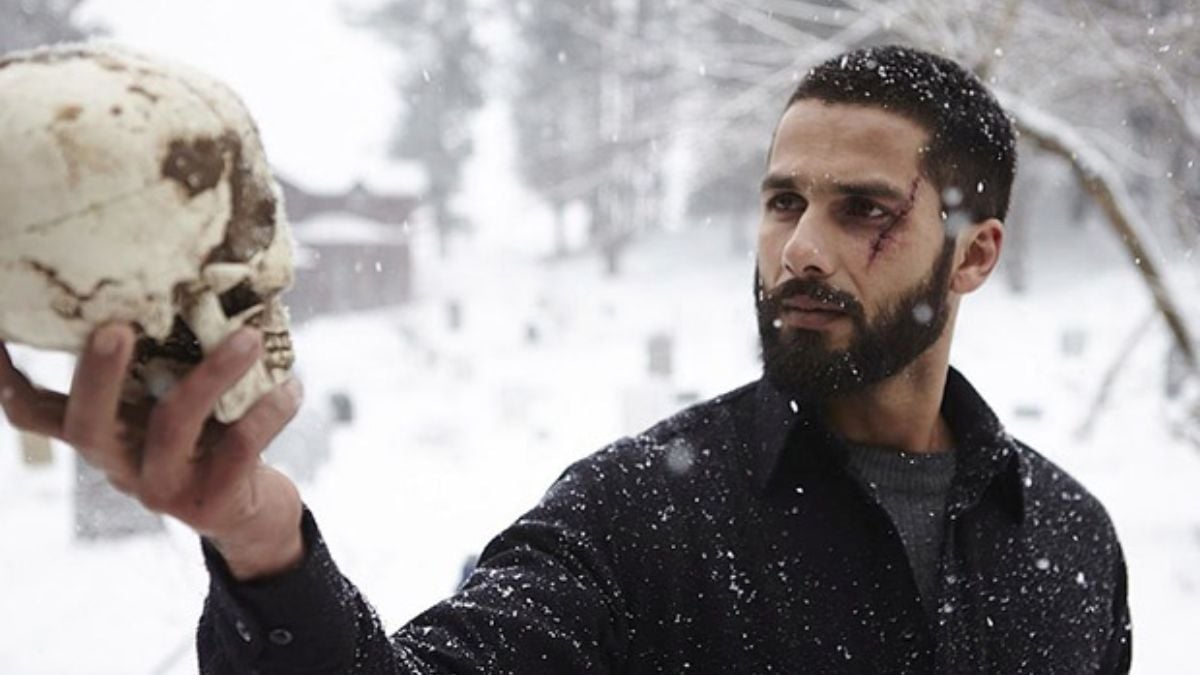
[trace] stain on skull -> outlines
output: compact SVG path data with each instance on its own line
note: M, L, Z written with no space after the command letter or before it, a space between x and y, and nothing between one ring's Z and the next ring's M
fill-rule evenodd
M221 136L221 144L230 154L232 167L228 177L232 195L231 211L224 242L210 253L206 262L246 262L271 245L275 235L277 202L268 178L258 176L244 155L241 139L231 131Z
M218 184L226 168L225 152L218 142L211 138L200 138L189 141L176 139L171 142L161 168L163 177L176 181L187 193L190 199L213 188Z
M76 121L83 112L83 108L78 105L68 105L60 108L56 111L55 120L57 122L71 122Z

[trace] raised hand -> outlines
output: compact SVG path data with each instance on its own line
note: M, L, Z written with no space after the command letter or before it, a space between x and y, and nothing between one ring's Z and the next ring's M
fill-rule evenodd
M275 574L297 563L304 553L300 533L301 499L290 479L261 462L260 454L296 413L302 396L299 383L294 379L270 392L233 425L222 425L209 418L218 397L262 356L261 335L248 328L235 332L154 404L136 408L120 403L120 393L136 340L131 327L113 323L97 330L78 360L69 396L36 387L13 366L4 345L0 342L0 402L8 419L17 428L57 438L73 446L87 462L104 471L114 487L136 498L150 510L175 517L212 541L238 578L245 579Z

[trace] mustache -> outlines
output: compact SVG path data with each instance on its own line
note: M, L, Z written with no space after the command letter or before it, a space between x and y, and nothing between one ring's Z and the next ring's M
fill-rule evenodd
M782 311L784 302L795 297L802 296L823 304L830 305L854 317L864 317L863 305L851 294L837 289L817 279L809 278L791 278L772 290L763 290L762 301L775 316Z

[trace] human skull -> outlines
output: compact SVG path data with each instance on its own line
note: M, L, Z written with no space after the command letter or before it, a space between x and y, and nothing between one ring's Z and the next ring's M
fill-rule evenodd
M132 322L140 333L124 395L129 402L158 395L239 326L252 325L264 334L265 357L218 402L214 417L227 423L235 421L264 394L287 378L293 360L287 311L279 296L292 282L292 243L279 189L270 172L253 120L237 96L225 85L197 71L108 45L85 42L0 56L0 340L80 353L94 328L109 321Z

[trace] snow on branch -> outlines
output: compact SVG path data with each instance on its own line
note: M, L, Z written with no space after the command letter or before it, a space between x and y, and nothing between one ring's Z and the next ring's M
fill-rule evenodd
M1187 91L1176 82L1169 70L1163 68L1161 63L1144 58L1136 51L1121 45L1113 35L1110 27L1098 19L1084 2L1076 0L1075 5L1087 26L1088 41L1087 46L1101 59L1110 63L1121 73L1132 80L1146 84L1175 119L1181 129L1194 145L1200 145L1200 114L1196 111Z
M1161 275L1143 243L1149 230L1128 193L1121 175L1109 160L1067 123L1005 92L998 91L997 95L1011 115L1020 134L1034 142L1039 148L1068 160L1082 185L1099 203L1147 286L1190 370L1195 374L1200 374L1194 345L1187 325Z

